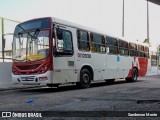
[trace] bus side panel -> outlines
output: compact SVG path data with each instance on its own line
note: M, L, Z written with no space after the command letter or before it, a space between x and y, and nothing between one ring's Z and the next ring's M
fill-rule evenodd
M117 66L118 69L117 78L123 78L127 76L128 74L128 72L131 68L130 61L130 57L128 56L119 56L119 61L117 63L118 68Z
M118 68L118 62L120 61L117 61L117 55L113 55L109 54L107 55L107 59L106 68L108 73L108 77L105 79L114 79L118 77L117 75L119 71Z
M106 65L106 54L94 53L92 53L92 57L91 62L94 68L94 80L101 80L106 79L104 78L108 75L105 73L106 67L105 69Z
M129 57L131 58L130 61L130 65L131 67L129 72L128 73L127 77L131 77L132 75L132 71L133 67L135 67L139 70L138 71L140 77L148 75L147 74L147 72L149 68L149 64L148 63L149 59L148 58L144 58L138 57L140 58L136 57Z
M103 54L88 52L84 52L77 50L76 53L77 55L75 56L76 66L77 70L78 68L79 73L80 71L82 68L82 67L86 66L90 66L92 68L94 76L94 79L92 80L102 80L104 79L106 75L105 71L106 61L106 56L107 55Z
M147 74L148 62L148 58L140 58L138 59L140 67L139 72L139 76L145 76Z

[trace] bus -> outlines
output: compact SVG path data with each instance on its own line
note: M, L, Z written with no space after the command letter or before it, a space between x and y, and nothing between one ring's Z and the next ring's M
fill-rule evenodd
M57 87L60 85L70 83L75 83L80 88L88 88L92 81L97 81L104 80L110 83L114 82L114 80L120 78L124 78L128 81L136 81L139 76L145 76L147 73L149 57L149 47L141 44L137 44L133 42L129 42L126 40L111 36L93 29L86 27L70 22L56 18L48 17L44 18L40 18L31 20L21 23L17 25L14 32L13 43L13 56L12 75L12 79L13 83L25 84L34 85L46 85L50 87Z

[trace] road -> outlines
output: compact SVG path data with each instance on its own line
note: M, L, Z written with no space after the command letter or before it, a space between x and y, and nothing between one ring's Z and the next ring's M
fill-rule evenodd
M133 111L160 111L160 76L153 76L151 77L147 77L141 78L136 82L127 83L123 80L117 80L114 84L110 85L105 82L93 83L90 88L86 89L77 89L75 85L62 86L58 88L49 88L45 87L39 88L18 90L14 90L0 91L0 111L57 111L95 111ZM159 119L156 117L150 117L152 118L144 117L146 118L140 117L130 117L130 119L145 119L143 120L150 119ZM124 120L124 119L128 120L128 117L121 118L115 117L113 118L109 117L109 119L117 120L121 119ZM66 119L82 119L82 117L70 117L72 118L64 118ZM98 117L89 117L86 119L101 119ZM48 117L49 118L40 118L43 119L52 119ZM101 117L102 120L106 118Z

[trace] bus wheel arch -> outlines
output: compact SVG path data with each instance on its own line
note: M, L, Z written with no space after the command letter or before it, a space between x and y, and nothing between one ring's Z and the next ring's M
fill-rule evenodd
M91 75L91 81L95 80L94 79L94 73L92 67L88 65L86 65L82 67L80 71L83 69L88 69L90 71Z
M133 67L132 70L132 77L127 77L126 80L128 82L132 82L137 81L138 75L138 68L137 67Z

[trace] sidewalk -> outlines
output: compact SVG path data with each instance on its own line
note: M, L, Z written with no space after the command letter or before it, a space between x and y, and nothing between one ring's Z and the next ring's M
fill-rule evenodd
M14 84L0 84L0 91L13 90L22 89L33 88L44 87L47 85L28 85Z

